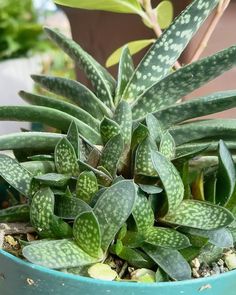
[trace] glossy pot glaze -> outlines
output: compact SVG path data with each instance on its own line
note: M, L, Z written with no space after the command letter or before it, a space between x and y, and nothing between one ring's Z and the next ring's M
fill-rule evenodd
M232 271L218 276L214 276L207 278L178 282L149 284L126 282L109 282L68 274L52 270L23 261L0 249L0 295L16 295L20 294L29 295L102 295L153 295L222 295L236 295L236 271Z

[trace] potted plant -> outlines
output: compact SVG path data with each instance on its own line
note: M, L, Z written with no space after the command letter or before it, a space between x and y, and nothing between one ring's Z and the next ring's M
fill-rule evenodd
M175 71L170 70L194 33L219 1L194 0L152 47L134 71L129 49L124 48L121 55L117 84L110 74L76 43L54 30L46 29L49 37L74 59L90 78L94 88L93 92L80 83L69 79L33 75L34 81L51 92L66 97L65 101L24 92L19 95L34 106L0 106L0 119L43 122L56 128L63 133L25 132L0 137L0 150L13 150L15 158L0 154L0 176L11 186L18 190L24 197L19 205L0 210L0 220L5 223L1 232L4 246L30 262L18 258L1 249L0 258L0 291L4 294L13 294L17 292L50 294L81 293L119 294L123 292L146 294L198 294L202 292L217 295L224 292L233 295L235 270L216 276L191 280L192 276L200 276L200 263L218 262L219 257L223 258L229 270L235 268L233 246L235 238L235 164L231 155L235 149L235 120L198 120L193 122L188 120L227 109L236 106L236 90L216 93L190 101L178 103L181 97L233 67L236 62L236 47L234 46ZM35 231L40 239L35 236L25 239L25 235ZM98 279L120 280L109 283ZM16 234L23 234L16 242ZM19 221L27 223L10 224Z

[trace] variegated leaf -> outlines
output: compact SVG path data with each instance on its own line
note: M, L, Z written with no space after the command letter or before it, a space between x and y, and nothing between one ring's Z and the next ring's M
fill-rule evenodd
M106 105L101 102L89 89L82 84L76 81L64 78L58 77L45 76L37 75L32 75L33 80L37 83L42 87L53 93L60 95L77 104L83 109L89 113L93 116L98 119L102 119L104 115L111 117L111 112Z
M172 279L177 280L184 280L191 279L191 270L190 266L180 253L176 250L170 249L164 249L166 248L150 245L146 245L142 247L145 252L169 275Z
M100 131L103 143L105 145L111 138L120 133L120 126L114 121L106 117L104 117L100 124Z
M175 158L175 142L173 138L169 132L167 131L162 135L159 149L161 154L162 154L169 160L171 160Z
M145 237L145 241L149 244L166 248L179 249L185 248L190 246L190 243L188 238L184 235L173 229L171 229L160 227L154 227L154 226L146 230Z
M151 153L151 157L153 165L159 176L163 184L167 199L167 203L168 207L164 209L170 214L174 212L179 206L183 199L184 195L184 186L180 176L177 170L173 164L169 161L160 153L156 151L152 150Z
M236 91L229 91L219 92L204 96L193 99L169 106L154 113L155 117L158 118L165 129L170 127L178 123L191 119L203 116L216 113L231 108L236 107Z
M10 207L5 209L1 209L0 212L0 222L21 222L26 221L28 222L30 218L30 208L28 204L22 204L24 205L19 205Z
M162 137L164 133L164 131L162 127L162 122L158 120L157 119L153 114L147 114L146 119L146 124L149 132L149 136L153 139L154 142L159 143L160 143Z
M138 196L134 207L132 213L133 216L139 233L146 233L147 230L154 225L154 214L149 202L148 201L146 196L139 190L138 192Z
M76 242L78 246L91 256L97 258L102 256L101 245L101 234L100 229L97 218L96 217L92 211L91 210L87 212L84 212L78 215L74 222L73 229L73 234Z
M133 130L131 143L131 147L132 151L146 138L149 134L148 128L144 125L140 123L139 123L137 127Z
M70 142L66 138L62 138L58 143L55 149L55 155L54 153L55 158L55 162L56 168L58 173L65 174L73 176L75 176L79 174L79 167L77 162L77 158L73 147Z
M33 175L14 159L6 155L2 154L0 154L0 176L5 179L8 183L18 191L24 195L28 197L30 197L31 193L31 183L33 176Z
M108 71L104 68L78 45L77 43L58 32L52 29L46 28L45 30L49 37L61 48L72 58L85 73L91 82L94 88L97 95L107 106L111 107L113 106L113 102L112 98L115 91L115 87L116 85L115 81Z
M136 102L132 106L133 119L136 120L144 118L147 113L155 112L162 108L170 106L181 98L225 72L233 67L236 63L236 46L234 46L219 52L212 56L203 59L186 66L177 71L172 73L162 80L156 83L137 98Z
M56 196L55 202L55 206L54 210L55 214L61 218L66 219L75 219L78 215L79 214L83 213L83 212L91 210L91 207L86 203L82 200L74 197L62 196Z
M25 101L31 104L41 106L47 107L61 111L62 111L78 119L97 131L99 131L99 121L81 108L80 107L68 102L64 101L60 99L53 98L26 92L24 91L20 91L19 94Z
M122 154L124 146L124 143L121 134L118 134L110 139L107 143L102 151L102 152L100 160L99 165L105 168L112 176L113 177L115 176L120 158Z
M215 198L216 204L218 204L224 206L230 198L233 193L234 189L236 185L236 170L234 162L230 153L225 143L224 143L221 139L219 143L218 154L219 164L218 168L216 186L216 193Z
M90 202L92 198L98 190L98 185L97 180L95 174L91 171L83 171L79 176L77 180L76 189L76 196L81 199L87 203L91 203Z
M79 131L77 126L75 122L73 120L70 125L69 129L67 133L67 138L69 142L70 142L74 149L76 155L79 160L80 158L81 151L81 147L82 143L81 140L79 136Z
M141 93L158 81L159 81L168 74L170 69L182 52L196 31L197 31L201 24L207 17L217 4L219 0L195 0L176 18L172 24L153 45L144 57L138 66L129 82L123 95L127 99L134 99Z
M100 225L102 241L102 248L105 252L121 227L125 222L131 213L133 209L135 203L136 197L136 187L133 181L127 180L123 180L113 185L109 188L101 195L96 204L94 208L94 213L98 220L99 225Z
M26 259L35 264L54 269L59 269L66 268L75 267L92 264L99 261L100 259L92 257L86 253L76 245L76 243L70 240L65 239L61 240L57 240L37 243L27 246L23 248L23 254Z
M163 221L171 224L178 225L200 229L207 230L212 230L226 227L232 223L234 219L233 215L226 209L222 207L211 204L206 202L191 200L184 200L176 209L176 211L173 211L167 215L162 219Z
M118 105L126 86L134 71L134 66L131 54L130 53L128 46L124 46L122 50L122 51L119 63L118 76L117 81L118 79L117 85L115 99L114 101L115 105Z
M45 185L48 186L62 187L66 185L68 182L70 178L70 176L63 174L51 173L47 173L42 175L34 176L34 180L35 179L40 182L40 183Z
M162 188L154 185L151 185L139 184L140 189L144 192L148 194L157 194L162 192L163 190Z

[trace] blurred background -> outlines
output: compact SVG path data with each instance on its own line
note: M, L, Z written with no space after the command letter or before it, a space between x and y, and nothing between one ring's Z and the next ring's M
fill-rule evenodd
M123 14L99 11L90 11L56 6L52 0L0 0L0 105L15 105L24 104L17 94L20 90L43 92L34 85L29 75L34 73L55 75L70 78L76 78L89 86L88 82L81 72L76 69L72 61L49 41L43 33L43 26L55 27L65 34L74 38L84 49L90 53L101 63L105 65L107 58L115 49L132 40L155 38L152 31L144 26L138 15ZM217 26L205 51L202 56L207 56L236 43L236 0L231 0L230 4ZM233 69L184 99L188 99L215 91L236 88L236 69ZM186 49L180 60L181 64L188 64L209 25L211 16ZM4 122L0 121L0 134L5 134L31 128L35 130L40 130L44 127L36 123L32 126L28 123L16 122ZM179 14L192 0L172 0L174 15ZM227 117L236 118L236 109L216 115L220 117ZM134 56L135 64L139 61L146 48ZM108 68L115 77L118 67L113 66ZM156 5L161 1L152 1Z

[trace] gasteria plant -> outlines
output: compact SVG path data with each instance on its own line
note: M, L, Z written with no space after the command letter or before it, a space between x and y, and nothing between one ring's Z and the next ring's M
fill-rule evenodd
M23 248L23 255L31 262L52 268L80 273L81 267L107 261L110 255L116 255L136 268L158 269L158 276L164 272L173 280L189 279L192 273L188 262L202 251L207 244L222 246L222 237L228 238L223 247L231 247L233 243L235 203L235 169L233 159L228 149L235 150L236 120L198 120L191 123L186 120L217 112L236 106L236 90L216 93L187 102L178 103L180 98L231 68L236 64L236 47L234 46L175 71L171 68L194 33L219 1L194 0L152 47L135 70L128 49L124 48L120 61L117 84L110 74L76 43L54 30L46 29L49 37L77 62L91 80L94 92L78 82L62 78L43 76L33 76L34 81L51 92L65 97L65 101L23 92L19 93L21 97L35 106L5 106L0 108L0 119L42 122L60 130L63 134L28 132L0 137L0 148L13 150L17 160L0 154L0 175L12 186L29 199L27 203L0 211L0 219L6 221L30 221L42 240L33 242ZM219 159L218 169L211 165L199 175L199 160L189 160L203 153L208 156L218 150ZM201 177L204 173L212 182L211 190L202 195L203 182ZM195 170L197 165L197 177L190 181ZM30 161L22 162L27 156Z

